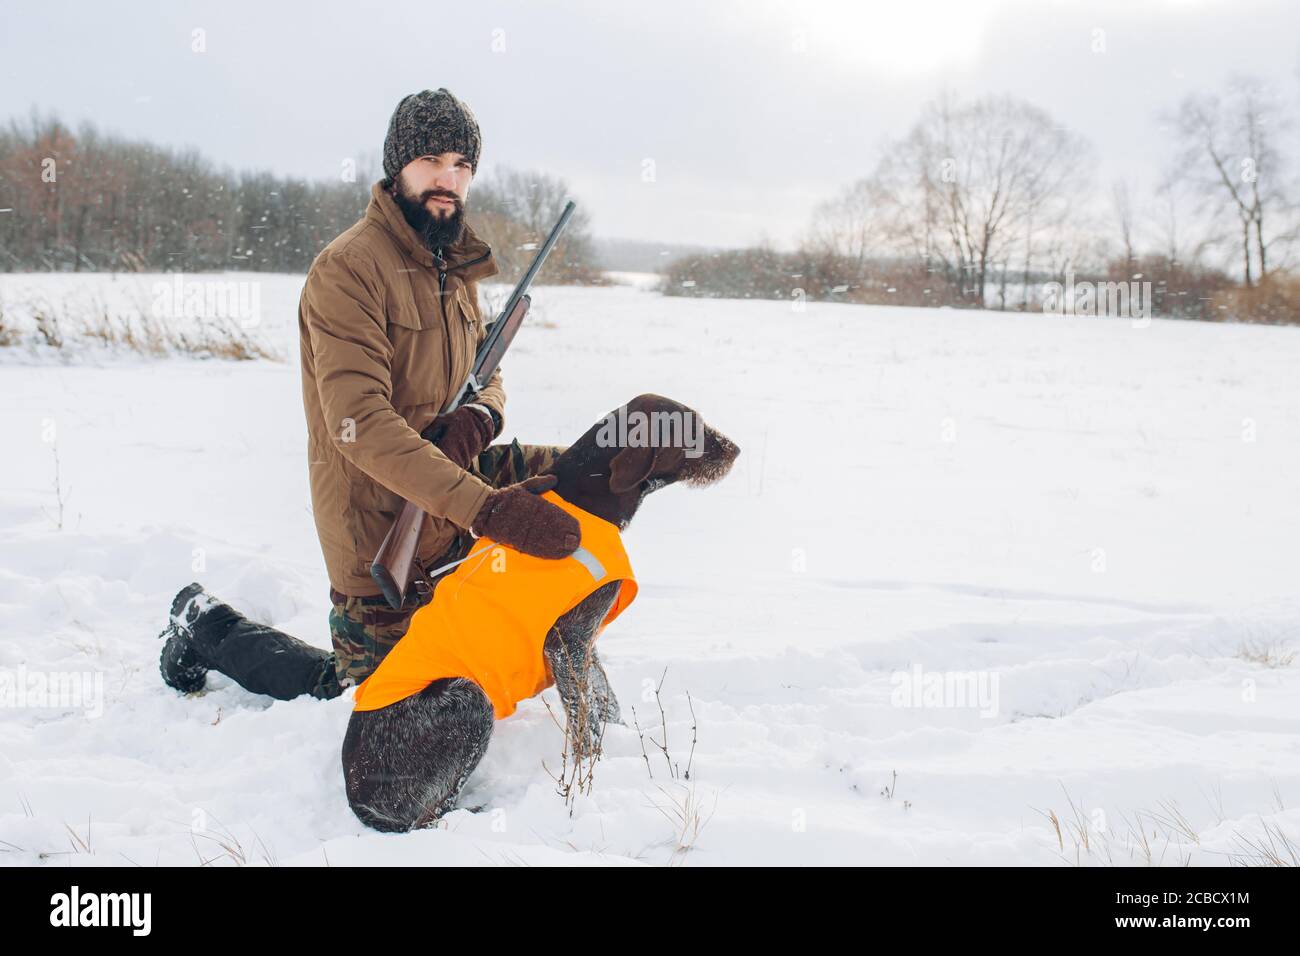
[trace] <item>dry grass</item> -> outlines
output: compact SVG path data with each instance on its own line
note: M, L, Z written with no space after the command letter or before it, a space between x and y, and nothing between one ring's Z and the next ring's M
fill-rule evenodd
M693 775L693 759L698 740L698 722L689 691L686 696L691 719L691 737L685 768L672 754L669 746L667 720L661 692L668 672L666 667L655 687L654 698L659 714L659 739L655 738L650 730L641 728L635 707L631 708L634 728L638 734L643 758L650 778L654 779L653 767L658 761L657 757L653 762L646 746L647 739L662 759L670 779L667 785L657 785L657 789L667 799L662 802L651 796L650 804L671 826L671 835L666 844L670 849L669 866L680 865L688 852L695 848L702 830L716 810L717 794L713 795L713 803L706 814Z
M1239 847L1239 851L1228 855L1232 865L1245 866L1300 867L1300 847L1277 825L1262 820L1263 833L1259 836L1248 836L1239 830L1234 831L1234 843Z
M237 361L260 359L282 361L281 356L239 327L235 321L223 318L202 318L188 319L176 326L150 315L150 310L140 303L128 308L112 308L96 296L78 306L56 305L44 297L34 295L25 301L0 306L0 347L19 348L26 346L34 352L46 351L67 355L89 346L152 357L179 355ZM28 329L24 334L16 317L20 312L29 316Z
M186 828L199 866L209 866L228 861L238 866L245 866L254 861L250 853L233 833L218 822L218 830L210 832L205 829L197 830L191 825ZM37 859L43 861L62 859L76 866L75 856L97 856L94 846L92 818L88 815L84 834L76 827L63 820L63 827L68 845L67 849L29 849L0 839L0 853L34 853ZM254 832L258 857L269 866L278 866L279 862L273 850ZM34 819L36 815L27 799L20 794L19 801L24 816ZM200 841L204 841L205 848L215 846L217 853L200 850ZM141 865L121 852L124 859L136 866Z
M1198 844L1200 839L1174 801L1161 802L1159 811L1138 810L1131 815L1120 813L1125 829L1117 833L1108 826L1100 827L1062 785L1069 811L1059 815L1054 808L1036 811L1048 821L1057 852L1063 862L1073 866L1162 865L1190 865L1190 848Z
M672 828L672 835L669 841L671 849L668 866L679 865L689 851L695 848L702 830L716 811L717 795L713 795L713 803L706 815L694 782L688 785L674 782L671 790L661 785L657 788L667 799L661 803L651 798L650 805L662 815Z
M635 709L631 708L633 725L639 736L642 754L650 779L654 779L653 765L662 759L669 778L666 785L656 785L663 799L650 796L649 805L667 821L671 829L667 840L655 845L669 848L668 866L679 865L698 842L701 832L716 810L717 794L713 795L713 804L707 810L693 780L693 759L698 737L698 723L689 692L687 698L691 719L691 737L685 767L669 748L667 720L661 691L667 674L666 667L655 690L655 701L659 712L658 737L640 726ZM594 769L602 754L602 742L607 725L599 715L592 714L587 702L591 699L583 677L579 682L580 702L571 720L562 722L547 704L548 711L566 736L559 773L547 772L555 782L572 816L576 795L591 793L594 781ZM652 763L647 741L659 755ZM590 673L589 665L578 670L584 675ZM590 749L583 741L591 741Z
M641 745L643 757L650 777L654 778L650 757L645 746L647 738L663 757L670 778L691 780L693 757L698 737L698 723L693 707L693 701L688 691L686 695L691 717L691 737L690 748L684 773L678 761L674 760L669 751L666 715L661 693L668 668L665 668L655 689L655 700L660 718L660 739L656 740L647 730L643 730L637 717L635 707L631 708L634 727L638 734Z
M1289 645L1288 641L1281 639L1248 639L1241 644L1237 654L1238 658L1269 668L1278 668L1291 666L1297 654Z
M0 303L0 348L12 347L20 343L21 337L13 322L6 314L4 308L3 303Z
M199 862L199 866L209 866L228 859L237 866L247 866L250 862L249 853L234 834L217 820L218 829L212 833L190 829L191 844ZM254 833L262 860L269 866L278 866L278 860L275 855L265 844L259 835ZM198 843L201 838L220 851L211 856L205 856Z
M1300 846L1276 824L1261 819L1262 834L1248 834L1240 829L1233 830L1234 851L1226 853L1205 849L1195 827L1174 799L1160 801L1154 809L1143 809L1120 814L1123 830L1097 825L1093 817L1063 788L1069 810L1061 815L1053 808L1036 811L1048 821L1051 839L1062 861L1072 866L1189 866L1193 851L1199 849L1213 856L1226 856L1228 866L1300 866ZM1206 797L1219 824L1224 822L1220 796L1216 790L1213 799ZM1284 810L1280 795L1275 785L1274 798L1277 810Z

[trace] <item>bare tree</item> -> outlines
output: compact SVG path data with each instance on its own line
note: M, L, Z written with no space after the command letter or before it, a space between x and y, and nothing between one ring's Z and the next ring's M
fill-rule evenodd
M1035 255L1046 234L1064 229L1083 181L1088 145L1031 104L1002 96L963 104L946 95L926 107L920 119L904 137L885 146L872 172L817 209L805 249L818 257L833 256L863 273L869 263L934 302L951 302L983 308L991 283L997 286L999 303L1006 307L1013 268L1025 284L1021 305L1027 308ZM899 273L898 263L908 263L917 271L913 280Z
M813 254L836 254L851 263L860 271L872 257L880 255L887 247L888 241L882 211L884 201L880 193L880 183L877 177L866 177L850 185L834 198L817 206L813 215L813 223L803 245Z
M493 249L504 277L512 281L526 268L538 246L542 243L572 195L567 183L562 179L536 171L522 171L499 167L471 186L467 213L475 228ZM590 217L584 206L579 205L542 272L545 282L599 282L600 275L595 263L589 227Z
M1005 98L986 99L955 111L945 123L947 155L955 162L956 173L943 182L948 233L970 264L974 279L974 292L982 308L989 263L1012 256L1014 241L1019 232L1031 237L1034 222L1052 227L1063 221L1082 177L1088 148L1082 140L1054 122L1045 112L1025 102ZM1025 273L1032 272L1032 243L1025 244Z
M1192 175L1205 198L1235 216L1239 232L1239 253L1246 288L1268 277L1272 250L1290 246L1296 240L1295 205L1289 197L1287 172L1279 142L1285 131L1282 115L1269 91L1256 79L1237 76L1230 81L1227 95L1193 94L1184 99L1173 119L1182 145L1177 161L1179 167L1198 171Z
M1134 241L1134 212L1128 184L1125 180L1117 180L1112 184L1111 199L1116 222L1119 228L1125 261L1126 274L1131 276L1137 258Z

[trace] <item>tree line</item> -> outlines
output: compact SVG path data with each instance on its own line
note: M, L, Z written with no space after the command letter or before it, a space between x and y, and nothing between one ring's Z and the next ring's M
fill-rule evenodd
M35 115L0 128L0 271L212 271L241 270L304 273L321 249L365 213L372 184L382 176L365 161L343 170L338 181L313 181L263 172L222 170L192 149L179 150L102 133L91 123L74 132L57 118ZM569 193L564 181L541 173L501 170L473 182L466 212L476 231L492 246L507 280L521 272L559 213ZM542 274L543 282L600 282L585 212L580 208Z
M1043 307L1043 287L1051 282L1148 283L1156 315L1300 323L1300 280L1291 270L1300 236L1300 198L1286 109L1259 81L1239 76L1220 94L1192 94L1162 119L1174 143L1167 172L1154 190L1139 199L1129 181L1117 180L1100 196L1090 174L1096 156L1091 144L1032 103L1005 96L963 102L947 94L928 105L906 135L886 145L872 171L814 210L809 230L792 253L765 247L681 258L669 266L663 291L674 295L737 296L1029 310Z

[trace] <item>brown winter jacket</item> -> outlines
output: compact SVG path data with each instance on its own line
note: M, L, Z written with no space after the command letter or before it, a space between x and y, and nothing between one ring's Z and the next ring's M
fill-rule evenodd
M460 527L467 530L492 488L477 476L462 469L420 435L467 376L486 327L478 303L477 282L499 272L490 249L467 225L460 242L444 251L445 272L439 269L388 193L376 183L364 217L329 244L312 263L300 300L299 317L302 387L307 421L310 482L314 517L331 586L349 596L380 594L368 568L405 497L427 513L417 556L424 563L446 551ZM498 435L504 426L505 395L498 370L475 399L501 416Z

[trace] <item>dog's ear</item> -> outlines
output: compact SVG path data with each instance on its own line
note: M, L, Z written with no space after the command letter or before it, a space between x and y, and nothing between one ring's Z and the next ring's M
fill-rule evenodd
M636 486L656 471L674 474L679 470L685 459L685 448L670 446L637 446L622 448L611 461L611 471L609 483L610 491L615 494L622 494Z

